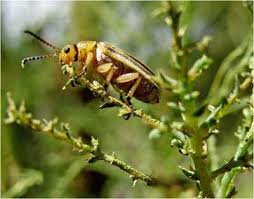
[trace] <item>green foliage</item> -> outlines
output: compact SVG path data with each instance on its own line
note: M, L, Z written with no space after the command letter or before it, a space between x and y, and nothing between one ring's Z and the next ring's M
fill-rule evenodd
M29 188L35 185L41 185L43 182L43 176L41 172L34 170L30 170L32 169L24 171L21 175L18 182L15 184L7 191L2 195L5 198L19 197L25 194Z
M31 28L46 37L53 34L64 44L89 39L108 41L138 57L156 71L156 76L152 78L161 86L161 102L157 105L146 105L134 99L132 107L119 97L111 87L109 96L98 81L89 82L85 76L77 77L74 68L53 68L57 63L53 61L34 62L22 70L20 64L21 58L41 52L41 48L24 36L14 47L10 47L8 37L10 31L7 27L2 29L2 94L10 90L16 100L14 102L8 93L8 100L2 99L2 117L6 118L2 128L2 166L1 187L3 197L192 197L233 197L251 197L253 191L250 171L240 175L247 170L253 171L253 117L253 94L251 98L253 75L253 55L252 6L250 2L243 2L85 2L70 2L67 20L57 19L56 15L64 6L63 2L57 3L58 11L46 18L43 24ZM21 99L25 99L26 105L23 100L19 108L15 103ZM64 70L69 76L66 81L62 78ZM61 24L62 35L54 24ZM48 120L35 118L54 118L57 115L59 119ZM110 155L105 151L114 151ZM43 133L36 134L30 130ZM121 169L122 173L113 167ZM70 85L77 86L70 89ZM7 8L6 3L2 6Z

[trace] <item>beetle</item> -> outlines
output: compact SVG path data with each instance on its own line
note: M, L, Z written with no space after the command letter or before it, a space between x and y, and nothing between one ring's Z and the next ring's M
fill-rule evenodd
M80 75L89 73L94 78L98 76L102 79L105 90L107 90L110 83L115 89L119 89L127 95L127 100L130 101L132 97L144 102L153 104L159 102L159 91L158 86L153 79L154 73L143 63L133 56L107 42L87 41L82 41L75 44L73 43L65 45L62 49L56 47L30 31L26 30L25 33L30 34L41 42L56 51L54 54L29 57L22 59L22 68L29 61L49 58L54 57L58 57L60 65L64 68L64 66L71 66L75 63L78 63L79 67L78 71Z

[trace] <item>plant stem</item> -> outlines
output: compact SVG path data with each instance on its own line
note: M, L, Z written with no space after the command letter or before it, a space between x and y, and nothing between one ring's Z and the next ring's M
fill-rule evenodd
M188 131L188 135L190 135L191 149L190 153L195 167L195 173L199 180L202 197L207 197L211 198L214 197L211 187L211 180L208 169L206 155L207 157L206 141L203 140L203 133L202 129L199 129L198 122L196 118L194 118L192 114L195 109L196 111L196 103L195 99L185 100L183 95L192 93L192 85L190 81L188 81L187 70L188 66L187 65L187 58L184 47L182 45L182 39L183 35L180 34L181 30L180 23L181 11L176 9L171 2L167 2L165 6L166 10L167 10L167 14L171 21L170 25L172 29L173 35L172 52L170 53L174 55L170 57L176 57L175 61L178 66L180 66L178 73L180 78L184 85L183 91L180 95L181 102L182 102L184 107L186 108L186 112L184 114L185 118L186 130Z
M131 114L134 116L141 118L146 125L151 128L155 128L159 130L162 133L168 133L170 128L165 124L159 120L158 120L147 114L142 110L141 109L137 109L134 107L110 95L105 91L104 87L97 82L92 82L92 83L88 80L83 75L83 76L82 76L76 80L81 86L84 86L91 90L104 99L106 99L108 103L112 105L117 106L121 108L119 111L119 116L122 116L126 114ZM64 88L66 88L66 86L68 86L70 81L68 81L68 82Z
M91 145L85 144L80 138L76 138L71 135L68 126L63 124L61 129L56 128L57 120L55 119L51 121L43 120L39 120L32 117L32 114L27 112L23 102L17 110L15 103L12 99L10 93L7 94L8 100L8 104L7 113L8 117L6 118L5 122L9 124L14 123L36 131L41 132L47 133L51 135L56 138L66 142L72 145L74 149L78 150L79 152L86 153L91 153L92 157L89 162L94 162L99 160L103 160L103 161L115 166L128 173L133 181L140 180L147 182L148 185L164 185L164 184L148 175L141 172L128 165L128 164L118 159L113 155L106 154L99 149L99 145L98 141L92 138Z
M195 166L195 170L200 182L200 186L202 193L202 197L214 198L214 195L211 188L211 182L209 174L207 170L207 166L206 159L205 161L202 157L192 156L193 161Z
M147 182L148 185L153 185L157 184L157 181L153 178L152 177L141 172L135 169L124 162L114 157L114 155L109 155L105 153L101 153L101 155L99 156L103 161L113 165L126 172L130 174L132 179L132 180L136 180L140 179L146 182Z
M241 167L237 167L233 169L230 172L226 172L223 177L221 181L221 184L220 189L217 196L219 198L225 198L229 192L230 185L232 182L232 181L237 174L241 172Z
M233 157L230 161L219 168L213 171L211 175L211 178L214 179L219 175L227 172L236 167L244 166L249 167L250 167L252 166L248 164L248 160L249 161L253 159L253 154L249 154L251 155L248 155L243 158L236 160L233 159Z
M200 187L202 196L203 197L213 198L214 196L211 186L211 178L209 174L206 156L207 158L206 144L204 140L202 138L201 132L196 127L196 130L192 133L191 142L193 153L191 153L191 157L192 157L195 168L195 172L198 177L200 183Z
M253 134L254 124L254 120L252 120L251 127L247 133L240 142L240 143L236 151L234 158L232 158L232 161L227 164L223 166L219 169L213 172L213 176L219 174L223 171L227 171L227 166L234 168L224 174L221 181L221 185L218 193L218 197L226 197L227 195L230 191L230 185L233 181L235 176L239 174L243 169L243 165L249 167L248 160L253 159L253 154L249 155L248 154L248 150L250 146L253 142ZM246 132L242 131L242 135ZM238 165L239 163L239 167L234 167Z
M208 144L209 148L208 146L208 150L209 158L208 156L210 163L210 170L215 170L219 167L218 164L219 158L217 153L216 148L217 137L213 136L210 136L209 139L207 139ZM219 179L215 179L214 182L213 186L213 190L216 192L218 191L219 187L220 184ZM212 179L212 175L211 173L211 177Z
M247 48L249 43L250 43L250 38L252 35L252 33L251 30L249 34L237 48L230 53L229 53L220 66L216 74L209 91L206 101L208 101L213 104L214 103L218 100L216 99L220 99L218 96L218 89L220 88L225 75L227 75L227 72L235 61L237 59L243 54Z

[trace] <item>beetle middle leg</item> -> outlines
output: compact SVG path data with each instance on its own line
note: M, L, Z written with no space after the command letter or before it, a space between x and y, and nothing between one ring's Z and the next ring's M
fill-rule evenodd
M105 82L104 80L104 85L103 85L106 91L107 91L109 85L113 77L114 73L114 65L111 63L104 63L106 64L102 64L98 66L96 70L97 70L97 72L101 74L106 75Z
M104 98L103 96L103 101L105 101L105 98L109 95L108 91L108 87L112 79L116 68L113 64L114 63L105 63L100 65L96 68L96 70L97 72L102 75L106 77L105 78L103 85L104 88L106 93L105 94ZM108 102L105 102L106 106L107 106ZM101 106L104 107L104 105Z

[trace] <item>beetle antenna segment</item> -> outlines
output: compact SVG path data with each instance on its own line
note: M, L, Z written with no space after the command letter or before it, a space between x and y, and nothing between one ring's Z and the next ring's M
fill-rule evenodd
M26 30L23 32L31 35L47 46L48 46L57 51L58 52L60 52L60 49L57 47L49 43L43 39L32 32L28 30Z
M22 65L21 63L22 67L23 69L24 67L27 62L37 60L50 58L55 57L58 55L55 53L50 55L45 55L35 56L24 58L22 61Z

